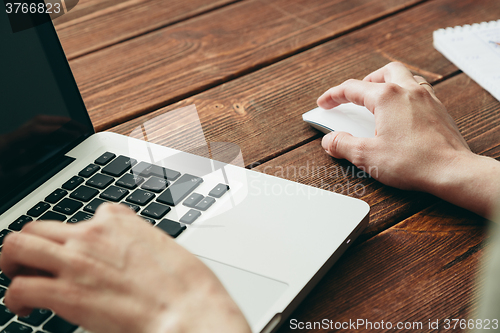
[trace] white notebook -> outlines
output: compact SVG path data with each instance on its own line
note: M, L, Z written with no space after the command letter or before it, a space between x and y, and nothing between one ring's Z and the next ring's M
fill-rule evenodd
M500 101L500 20L497 21L485 22L478 24L459 26L452 28L440 29L433 32L434 47L465 73Z

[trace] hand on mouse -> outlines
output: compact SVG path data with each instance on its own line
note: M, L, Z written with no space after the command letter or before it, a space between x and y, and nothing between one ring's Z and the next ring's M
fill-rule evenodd
M34 308L48 308L54 310L58 315L95 333L132 332L250 332L250 328L241 312L214 274L200 261L163 232L154 228L122 205L101 205L92 220L72 225L58 222L33 222L25 226L21 233L14 233L7 236L3 246L0 264L3 272L13 280L5 296L5 305L17 314L26 315Z
M485 216L491 215L496 198L500 198L500 163L492 159L472 153L446 109L436 96L432 87L420 76L415 76L401 63L391 63L369 75L362 81L352 79L330 89L317 99L318 106L328 109L350 102L364 106L374 114L376 125L376 134L374 138L358 138L344 132L331 132L323 138L322 145L328 154L336 158L343 158L369 173L373 177L383 183L400 189L425 191ZM492 177L492 172L498 177Z

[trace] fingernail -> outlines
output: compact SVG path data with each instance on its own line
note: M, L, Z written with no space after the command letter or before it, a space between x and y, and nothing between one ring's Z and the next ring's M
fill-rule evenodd
M329 154L329 147L330 147L333 140L333 132L331 132L323 137L322 142L322 146L327 153Z

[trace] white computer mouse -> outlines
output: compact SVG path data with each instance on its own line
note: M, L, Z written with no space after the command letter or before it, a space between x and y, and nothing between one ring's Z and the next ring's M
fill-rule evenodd
M352 103L346 103L332 109L326 110L319 107L307 112L302 115L304 121L308 123L315 128L325 133L328 133L332 131L340 131L347 132L356 137L363 137L370 138L375 136L375 119L373 114L365 107L356 105Z

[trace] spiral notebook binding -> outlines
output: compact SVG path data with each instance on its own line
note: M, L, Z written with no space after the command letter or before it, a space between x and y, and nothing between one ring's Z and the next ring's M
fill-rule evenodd
M493 20L493 21L477 23L471 24L473 25L468 24L461 26L450 27L438 29L439 30L434 31L433 35L447 34L458 33L466 31L471 31L471 32L484 29L500 27L500 20Z

